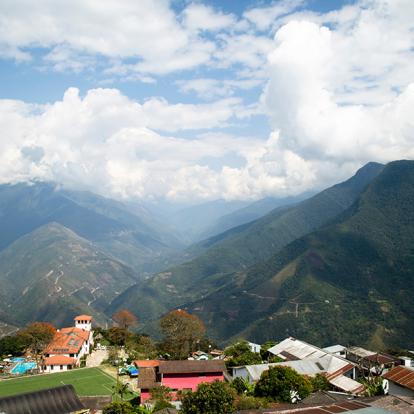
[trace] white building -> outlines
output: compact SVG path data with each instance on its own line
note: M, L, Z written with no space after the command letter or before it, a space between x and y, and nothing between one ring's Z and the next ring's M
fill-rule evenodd
M44 351L41 368L43 372L53 372L69 370L80 365L80 361L83 356L89 354L93 344L92 317L87 315L75 316L75 326L61 329L56 332L54 338Z

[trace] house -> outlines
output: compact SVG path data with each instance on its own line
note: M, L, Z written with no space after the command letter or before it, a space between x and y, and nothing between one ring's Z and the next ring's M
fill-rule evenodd
M323 348L323 350L331 354L342 357L346 358L346 352L347 348L345 346L337 344L338 345L335 345Z
M403 366L397 366L381 376L389 381L389 394L394 395L401 396L414 397L414 368L407 367Z
M353 394L359 394L364 391L365 387L360 383L355 381L356 375L356 365L342 357L328 352L327 351L292 337L291 336L273 347L269 348L268 352L284 360L283 362L267 365L279 365L288 366L294 369L302 375L314 376L319 373L325 375L329 382L338 390Z
M80 365L80 360L84 355L88 355L93 345L93 332L91 327L92 317L87 315L75 316L75 326L61 329L56 332L53 339L44 350L40 369L44 372L53 372L70 370Z
M209 355L206 353L202 351L196 351L191 354L191 359L198 360L209 360Z
M261 349L261 345L255 343L249 342L247 342L251 351L255 353L260 353Z
M141 402L144 402L150 398L151 389L161 385L170 388L174 395L181 390L196 390L198 385L205 382L224 381L224 376L226 369L224 362L219 360L200 361L192 360L184 360L182 361L157 361L158 365L152 363L153 366L141 367L138 377L138 387L141 391Z
M363 370L367 372L369 371L375 375L381 375L382 373L387 371L395 366L400 365L401 361L400 358L396 358L392 356L382 353L375 352L359 347L351 347L346 349L346 359L355 363L358 364L359 369Z
M73 385L64 385L55 388L51 388L38 391L20 394L8 397L0 398L0 413L11 414L44 414L48 413L59 414L85 414L90 412L81 402L76 394Z

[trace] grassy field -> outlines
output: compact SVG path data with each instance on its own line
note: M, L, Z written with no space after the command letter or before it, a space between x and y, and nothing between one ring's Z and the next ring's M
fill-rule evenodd
M85 369L77 369L60 373L37 375L10 379L0 380L0 397L9 396L21 393L59 386L59 385L72 384L78 395L82 396L101 395L110 395L113 391L112 387L117 381L108 374L97 368L87 368Z

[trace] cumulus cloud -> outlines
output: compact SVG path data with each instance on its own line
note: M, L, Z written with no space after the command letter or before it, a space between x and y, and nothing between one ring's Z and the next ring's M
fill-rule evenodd
M366 162L375 160L383 162L403 158L414 158L414 37L413 26L414 10L410 1L393 1L380 0L363 2L350 12L349 8L343 11L352 21L336 13L336 27L330 28L314 21L294 20L281 27L275 35L275 46L269 57L271 78L262 97L274 130L280 134L278 145L281 151L291 151L312 168L320 183L327 175L327 165L333 169L332 176L339 177L338 169L350 170Z
M61 100L48 105L40 106L12 100L0 100L0 125L3 135L0 145L0 175L3 183L34 179L52 180L70 187L87 188L99 193L119 197L168 197L174 199L211 198L252 198L270 190L268 176L271 172L270 162L266 161L272 150L272 139L267 142L249 137L235 137L216 132L196 135L191 139L162 134L155 130L176 131L187 129L200 129L204 125L224 123L234 115L233 105L238 105L238 100L226 100L200 105L171 105L164 100L154 98L142 103L131 100L115 89L101 89L91 90L82 98L76 88L69 88ZM226 167L226 157L236 155L243 161L239 169ZM212 168L205 159L216 159L224 165L220 168Z
M86 2L77 2L64 13L56 11L56 3L48 0L38 2L41 11L37 20L27 2L28 13L20 13L23 2L7 2L7 20L0 13L0 37L3 42L0 49L27 59L27 48L46 45L50 49L44 58L58 70L65 70L65 65L72 65L71 70L80 71L92 65L95 54L111 56L112 73L138 73L142 80L152 82L153 78L142 73L158 74L211 62L224 71L233 65L239 69L237 76L216 79L204 74L189 80L174 80L182 92L195 94L206 101L202 103L171 103L162 97L152 97L138 102L127 97L116 89L91 89L83 98L75 88L68 89L62 100L43 106L12 100L0 100L0 126L3 138L0 142L0 176L3 182L40 178L119 197L168 197L174 199L256 199L268 195L285 196L331 184L350 175L365 162L414 157L414 11L411 0L364 0L326 14L293 11L302 3L294 0L274 3L269 7L250 9L240 20L199 3L190 3L178 18L165 0L117 3L112 0L90 4L94 21L90 28L86 23L91 16L84 9ZM259 112L258 103L246 108L240 96L240 90L256 87L266 79L259 106L268 116L272 131L267 139L233 136L226 128ZM158 36L153 43L146 41L153 30ZM137 61L125 63L124 57L137 56ZM215 32L214 38L203 35L205 31ZM71 16L73 26L69 27L65 17ZM156 15L158 20L154 27L149 23ZM144 23L135 27L137 15ZM98 30L108 24L108 33ZM274 39L265 32L275 30ZM134 45L130 42L131 35L136 41Z
M78 70L84 67L85 57L104 57L114 59L137 59L133 67L137 71L161 73L193 67L207 62L214 47L213 43L203 39L181 26L167 0L128 0L120 2L115 0L97 1L74 0L68 3L63 3L52 0L41 0L34 2L27 0L4 0L0 6L0 52L6 57L13 57L20 60L30 58L30 48L45 48L51 50L45 59L60 71L67 62L68 53L76 62L81 57L73 69ZM193 25L197 17L194 8L189 9L188 24ZM214 11L207 10L208 17L215 18ZM223 14L222 19L222 25L228 21Z

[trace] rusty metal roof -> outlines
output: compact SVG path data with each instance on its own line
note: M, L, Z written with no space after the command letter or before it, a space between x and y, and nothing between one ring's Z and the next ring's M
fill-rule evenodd
M414 391L414 370L408 367L402 366L398 366L383 374L383 377L401 386L409 389Z
M161 384L157 380L156 367L147 367L145 368L141 368L139 372L138 379L138 388L143 389L151 389Z
M200 360L202 361L194 360L177 360L175 361L161 361L159 367L159 371L161 374L186 373L196 373L219 372L224 373L226 370L225 363L221 360Z

